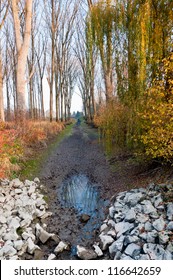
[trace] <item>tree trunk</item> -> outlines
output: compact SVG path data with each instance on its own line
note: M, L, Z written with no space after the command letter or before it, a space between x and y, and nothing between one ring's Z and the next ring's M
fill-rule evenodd
M92 111L93 109L92 115L92 119L96 113L96 107L94 93L94 69L93 60L93 56L92 58L92 64L91 75L90 80L91 78L90 87L90 92L92 104Z
M105 72L104 78L105 76L105 81L106 97L106 102L108 103L112 100L113 96L113 90L112 77L112 73L108 72L106 74Z
M25 25L24 38L22 42L20 31L20 20L18 10L18 1L16 0L12 0L12 8L14 23L15 34L17 50L17 118L22 120L25 119L26 115L26 108L25 87L26 83L25 78L25 70L27 61L27 57L30 43L31 32L32 10L32 6L33 0L27 0L26 3L25 9L26 15Z
M41 99L41 117L44 121L45 119L45 115L44 106L44 102L43 87L43 80L41 77L40 82L40 89L41 93L40 91Z
M0 121L5 121L4 109L3 94L3 77L2 70L2 66L1 53L0 56Z
M63 86L61 81L61 90L60 88L61 92L61 122L65 121L64 120L64 99Z
M10 102L10 98L9 89L9 82L7 78L6 79L6 89L7 103L7 114L6 115L7 121L10 121L11 119Z

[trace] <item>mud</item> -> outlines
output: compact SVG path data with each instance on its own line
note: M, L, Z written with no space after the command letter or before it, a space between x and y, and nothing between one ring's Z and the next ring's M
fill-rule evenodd
M48 224L47 231L58 234L61 240L69 242L72 248L70 252L66 252L59 255L57 259L75 259L75 249L77 244L89 247L98 239L98 231L101 223L105 218L108 212L108 207L111 197L120 191L127 190L128 186L135 183L137 177L131 173L128 177L128 167L122 164L122 168L116 167L116 170L111 169L110 164L105 155L102 147L98 142L98 135L96 130L84 124L80 125L75 125L71 135L62 140L62 141L49 157L47 161L43 163L43 167L39 176L41 180L47 188L47 192L49 209L53 214L46 222ZM41 247L44 252L44 258L47 258L48 254L53 252L55 244L51 242ZM81 214L86 214L91 217L86 223L81 220Z
M39 176L41 180L47 188L47 192L49 209L53 214L46 222L48 223L48 231L58 234L61 239L70 243L72 247L72 251L63 256L58 257L67 259L74 258L75 248L77 244L89 247L93 244L97 237L98 230L102 221L104 220L108 210L106 206L109 204L110 190L113 185L112 178L112 173L103 151L101 147L98 143L98 136L96 130L89 128L84 124L80 125L75 125L71 135L65 138L52 153L44 164L40 173ZM88 214L90 217L89 221L83 222L80 218L82 214ZM44 245L45 254L51 252L53 244L49 244L49 246Z

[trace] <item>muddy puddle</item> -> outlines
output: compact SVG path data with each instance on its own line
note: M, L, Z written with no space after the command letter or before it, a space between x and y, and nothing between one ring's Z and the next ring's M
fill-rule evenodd
M75 241L73 239L72 249L72 253L75 253L75 249L78 244L82 245L84 241L93 239L97 230L98 230L101 224L105 217L104 209L108 205L108 201L106 201L100 198L99 190L99 186L96 184L91 182L87 176L83 174L78 174L72 176L63 182L58 190L58 194L61 205L64 209L74 209L80 224L81 224L81 219L84 214L90 218L86 221L82 221L83 226L80 229L80 230L76 236Z

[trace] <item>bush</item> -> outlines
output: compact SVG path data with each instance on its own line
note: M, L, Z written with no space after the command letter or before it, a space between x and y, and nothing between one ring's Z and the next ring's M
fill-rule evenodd
M121 147L124 147L126 144L127 125L128 115L128 111L126 107L118 102L115 98L114 100L113 100L109 104L101 106L97 114L94 119L94 124L99 127L100 130L102 135L106 140L110 141L115 144L116 144Z
M20 169L19 164L21 160L24 156L28 147L36 147L40 142L47 141L51 137L57 134L63 130L64 126L62 123L58 123L54 122L51 123L47 122L38 122L26 121L24 126L19 126L14 123L5 123L1 122L0 125L0 178L10 175L12 171L17 171Z
M139 139L144 146L147 155L153 158L163 158L167 161L173 161L173 53L171 53L169 57L163 60L163 64L159 74L153 83L153 85L148 91L145 99L142 104L142 109L139 115L141 124L142 132Z

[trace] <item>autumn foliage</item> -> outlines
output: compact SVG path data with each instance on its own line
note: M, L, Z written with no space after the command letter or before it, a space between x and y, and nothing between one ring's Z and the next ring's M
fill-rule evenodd
M53 123L45 122L36 122L26 121L25 126L19 126L14 123L0 123L0 178L8 176L14 171L19 171L20 167L19 163L25 155L25 151L29 148L41 148L45 142L53 136L59 133L65 126L61 123L51 122Z
M169 161L173 161L173 53L171 53L169 57L164 59L162 62L162 66L156 78L153 83L152 87L148 90L142 104L142 109L138 116L140 117L142 133L139 136L139 140L144 144L146 154L154 158L163 158Z
M116 1L115 7L110 6L110 1L101 1L103 7L107 10L117 8L113 18L106 16L107 27L112 22L111 33L107 32L101 18L99 11L95 10L100 20L99 23L105 32L105 34L99 33L101 42L107 39L107 33L112 36L104 50L110 49L111 59L114 62L112 66L115 73L115 78L112 76L111 78L115 85L114 95L116 96L116 101L110 102L100 108L95 118L95 122L100 129L106 141L109 139L118 146L125 147L134 151L139 155L144 155L151 159L156 159L160 161L166 161L173 162L173 48L172 26L173 18L173 1L170 0L164 1L159 0L155 1L143 0L145 1ZM108 60L105 52L103 54L104 61L109 65L110 57ZM107 88L105 82L105 93ZM97 27L93 26L94 30ZM102 55L100 50L100 56ZM104 68L102 64L103 72Z
M128 109L115 98L116 99L112 100L109 104L102 105L94 119L95 125L99 127L100 130L103 137L114 144L114 143L120 146L125 146L126 144L126 137L128 113Z

